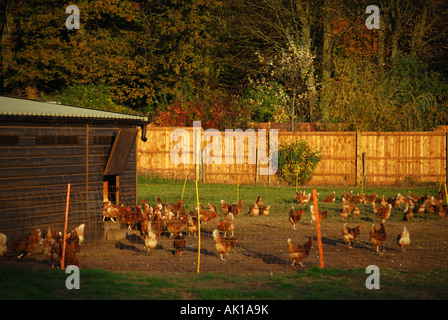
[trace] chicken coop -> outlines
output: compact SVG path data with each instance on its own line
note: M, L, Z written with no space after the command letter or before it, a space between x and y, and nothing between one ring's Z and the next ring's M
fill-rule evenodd
M145 141L147 118L138 116L17 98L0 97L0 232L7 233L10 240L20 237L36 228L46 230L49 226L59 231L64 224L67 199L69 204L68 217L68 229L72 228L82 223L86 224L84 233L86 241L95 240L102 236L102 208L104 199L134 207L137 201L137 171L136 142L140 126L142 130L141 140ZM70 189L69 198L67 194L69 183Z

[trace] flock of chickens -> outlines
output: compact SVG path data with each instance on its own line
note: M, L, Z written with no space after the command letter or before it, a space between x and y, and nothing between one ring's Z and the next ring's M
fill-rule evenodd
M123 205L119 206L106 201L103 208L103 220L109 217L114 223L119 216L122 222L126 224L129 230L133 228L139 231L143 239L145 247L149 253L157 248L159 238L163 231L170 233L170 238L173 238L173 246L177 254L181 255L186 246L186 242L184 233L193 234L195 238L198 231L198 212L201 223L209 223L214 219L220 217L215 206L209 202L207 210L199 203L199 207L187 214L182 200L176 203L170 203L164 204L160 198L157 198L157 205L153 206L149 206L145 200L142 200L142 205L138 205L135 211ZM229 254L229 251L235 247L239 240L234 235L234 219L243 212L242 198L238 201L230 205L225 200L221 200L221 209L224 217L218 220L212 235L216 250L220 257L224 262L223 254ZM293 266L296 262L302 266L301 261L308 256L314 239L310 238L304 245L296 245L288 238L288 248ZM249 208L247 214L251 216L267 216L270 212L270 205L265 205L262 196L258 196L257 200ZM230 233L229 237L226 233Z
M176 203L163 203L161 199L157 197L157 205L151 206L144 200L134 210L124 205L116 205L107 200L103 205L103 221L109 219L116 224L118 219L130 230L134 229L140 232L146 249L150 253L158 248L159 238L163 232L167 232L173 240L173 247L177 255L181 255L186 247L185 233L197 237L199 218L202 223L206 224L220 217L216 207L208 202L208 208L204 208L201 204L187 214L182 200ZM360 225L349 227L347 220L350 215L357 217L360 213L359 204L372 204L373 213L380 219L380 225L378 229L374 223L370 230L370 242L377 252L387 238L385 223L390 218L392 208L405 204L402 221L410 221L415 214L427 213L437 215L444 220L448 206L443 204L445 196L445 192L440 192L437 197L427 195L417 196L409 192L408 198L398 193L395 198L378 197L375 193L362 195L343 192L341 197L342 207L339 213L341 218L344 222L342 229L342 237L348 248L352 248L352 243L356 244L362 228ZM9 245L18 254L17 258L21 258L30 254L39 247L52 263L52 266L61 264L63 241L62 232L53 233L49 227L44 236L39 229L19 240ZM221 199L221 209L224 217L218 220L212 234L216 250L221 260L224 260L223 256L236 246L238 239L234 235L235 228L234 224L235 218L243 212L242 199L230 205ZM65 265L80 265L76 255L80 250L84 237L84 223L66 234ZM302 260L309 255L314 239L310 237L305 244L297 245L289 237L287 241L288 247L288 252L294 266L296 262L303 267ZM258 196L254 204L250 206L247 214L253 216L267 216L270 212L270 205L265 205L262 196ZM410 234L405 224L402 231L397 237L397 243L404 253L410 244ZM295 210L293 205L289 211L289 220L294 230L305 212L303 209ZM303 191L294 195L299 206L315 201L312 194ZM7 238L5 234L0 233L0 256L6 254L8 248L6 244ZM336 200L336 193L334 192L321 202L333 204ZM310 205L311 224L317 220L314 205ZM328 210L318 212L320 220L325 220L328 214Z
M163 203L161 199L157 197L157 204L151 207L144 199L133 212L131 208L123 205L117 205L110 202L105 202L103 209L103 220L108 218L114 222L120 217L122 223L126 224L129 230L135 229L139 231L143 239L144 245L148 253L157 249L159 238L163 232L168 232L173 240L173 247L176 251L176 255L181 255L186 247L185 233L192 234L196 238L199 227L198 212L201 223L208 223L219 216L217 209L213 204L208 203L208 209L204 208L201 204L188 214L182 200L176 203ZM240 198L239 202L229 205L223 199L221 202L222 211L225 213L225 217L217 222L217 227L213 232L213 238L217 252L224 261L223 254L227 254L236 244L238 240L234 235L234 217L239 215L242 211L242 201ZM266 214L270 210L263 207L259 211ZM227 233L232 233L228 237Z
M62 232L52 232L51 227L48 227L44 234L40 229L38 229L24 237L14 242L10 243L10 248L18 254L17 259L20 259L27 256L36 251L36 249L41 248L44 255L46 257L51 261L53 267L61 265L63 255L64 256L64 265L75 265L79 267L81 266L76 256L80 251L82 243L84 239L84 230L85 224L81 224L66 234L65 245L65 253L63 254L63 248L64 238ZM0 232L0 256L8 254L7 236Z
M353 196L353 192L347 193L343 192L341 197L342 205L340 212L340 216L345 222L351 214L357 218L360 214L360 210L357 204L372 204L373 213L381 220L379 229L373 224L370 230L370 243L376 248L376 252L379 252L379 248L387 238L385 223L390 217L392 208L405 205L402 221L410 221L414 216L414 214L422 214L426 213L436 215L443 219L445 218L447 211L447 205L443 204L446 194L442 189L436 197L426 194L422 196L417 196L410 191L408 197L403 196L399 192L394 199L389 195L387 199L384 195L380 198L374 192L370 195L365 194L361 195L357 194ZM357 243L362 226L349 227L346 221L342 227L342 234L344 242L352 249L352 243ZM403 230L397 237L397 243L404 253L410 244L410 233L405 224ZM314 201L313 194L303 191L299 193L296 192L295 197L299 205ZM301 210L296 211L293 206L289 212L289 220L293 225L295 231L295 226L300 220L305 211ZM336 200L336 194L335 191L321 202L328 203L334 203ZM315 221L314 205L310 205L311 222ZM320 219L325 220L329 210L319 212Z

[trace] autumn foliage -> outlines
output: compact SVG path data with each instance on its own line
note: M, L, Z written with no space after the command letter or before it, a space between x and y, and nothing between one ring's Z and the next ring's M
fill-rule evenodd
M381 16L381 30L366 28L366 7L374 3L364 0L343 1L221 0L78 0L73 3L66 0L1 0L0 5L1 49L1 65L0 90L2 95L50 100L110 110L148 115L159 125L191 126L193 120L200 120L204 126L216 128L245 128L250 121L290 121L292 129L295 121L321 122L329 128L340 122L358 130L430 130L447 122L448 28L448 1L384 1L378 3ZM312 58L312 68L284 62L292 43ZM80 29L67 29L65 22L68 16L66 7L75 4L80 11ZM297 79L299 69L308 73L304 79ZM259 61L262 56L267 64Z
M250 110L247 104L244 104L238 97L224 96L215 96L208 100L197 98L179 98L175 100L163 110L158 110L153 119L154 124L162 126L178 126L185 127L192 126L193 121L201 121L201 126L205 129L210 128L214 128L219 130L223 130L231 128L237 128L246 129L250 120Z

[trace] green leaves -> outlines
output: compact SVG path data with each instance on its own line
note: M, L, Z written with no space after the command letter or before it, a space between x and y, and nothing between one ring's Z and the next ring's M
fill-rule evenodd
M291 97L289 107L290 118L293 125L297 113L302 117L306 116L309 112L309 98L314 94L316 90L315 86L309 86L309 77L314 77L314 61L315 57L307 46L298 45L292 36L288 36L288 43L287 48L282 48L274 55L273 59L268 59L259 53L257 54L261 63L264 65L264 71L269 79L272 79L282 85L285 91L289 93Z
M289 95L277 81L270 81L268 82L263 79L260 81L253 82L251 87L246 91L243 97L244 101L251 107L252 115L252 120L259 122L266 122L270 121L277 122L285 122L289 120L290 116L288 106L291 104Z
M193 105L199 105L198 101L216 100L216 91L225 96L239 96L235 100L250 105L253 121L291 122L292 130L295 122L316 121L325 124L339 124L343 127L362 131L431 130L438 125L448 123L448 112L446 71L447 17L443 15L448 6L442 1L431 2L427 10L416 11L409 1L402 7L396 0L392 5L385 4L382 32L368 30L363 23L365 16L358 3L350 4L311 1L251 0L193 0L189 1L169 0L79 0L75 3L80 11L80 30L69 30L65 27L67 0L3 0L0 10L2 72L0 82L1 94L34 98L44 95L68 94L71 87L92 85L105 86L113 103L144 113L159 112L180 101ZM402 25L393 27L391 17L403 7L405 15L397 18ZM248 78L261 80L255 83L248 82ZM415 17L406 22L407 14ZM430 68L444 74L431 73Z
M214 16L209 13L219 7L219 1L208 1L196 0L185 3L173 0L167 1L100 0L96 1L81 0L76 3L80 11L80 30L68 30L65 25L67 2L60 0L43 1L37 0L10 2L7 13L12 15L12 23L11 36L8 42L2 42L3 58L8 58L4 65L2 76L8 85L2 89L6 92L21 96L36 97L27 95L25 88L29 88L39 96L46 95L59 95L65 92L70 96L69 87L84 86L82 90L85 94L89 94L88 85L95 85L107 87L109 97L115 104L129 107L134 110L147 113L154 106L156 91L159 97L168 94L168 99L173 99L182 87L194 88L196 92L208 91L219 73L219 67L215 63L214 38L210 27Z
M42 99L49 100L56 100L62 104L97 109L114 112L141 115L141 114L129 108L114 103L110 98L112 96L110 88L104 85L85 84L87 85L74 85L57 94L42 97Z
M310 180L314 171L321 159L320 154L318 150L313 150L309 144L305 141L301 140L301 141L279 146L278 155L278 168L277 175L279 179L284 181L290 185L294 185L296 181L300 184L304 184Z
M324 101L321 111L323 123L327 125L341 123L346 124L356 131L423 131L432 130L448 120L448 110L444 104L446 100L447 85L440 76L434 73L429 73L427 67L411 57L400 57L393 68L382 77L376 64L366 61L356 61L352 59L335 59L335 77L331 79L328 88L323 89L322 94Z

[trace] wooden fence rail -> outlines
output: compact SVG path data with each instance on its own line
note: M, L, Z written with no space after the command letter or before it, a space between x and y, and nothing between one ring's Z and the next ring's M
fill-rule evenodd
M367 185L389 185L405 181L410 182L435 182L446 181L447 173L447 133L442 132L292 132L278 131L278 141L279 145L305 140L313 147L319 149L321 156L321 161L317 167L309 184L314 185L360 185L364 177ZM248 154L248 139L244 139L244 150L242 154L235 151L231 163L223 159L221 164L207 164L202 161L196 164L193 163L193 153L194 149L193 128L153 127L149 126L147 130L148 141L144 143L138 138L138 172L155 172L164 177L184 179L187 173L190 179L197 179L205 182L228 183L237 183L239 178L242 184L260 183L264 184L277 182L275 175L267 176L258 174L260 169L268 166L259 162L259 155ZM172 132L176 129L185 129L190 139L182 142L188 154L189 164L184 163L174 164L170 157L171 152L175 146L179 146L179 140L172 141ZM222 153L216 156L225 156L225 133L221 131L222 137ZM201 140L202 151L210 142ZM201 128L200 132L201 138L204 132Z

